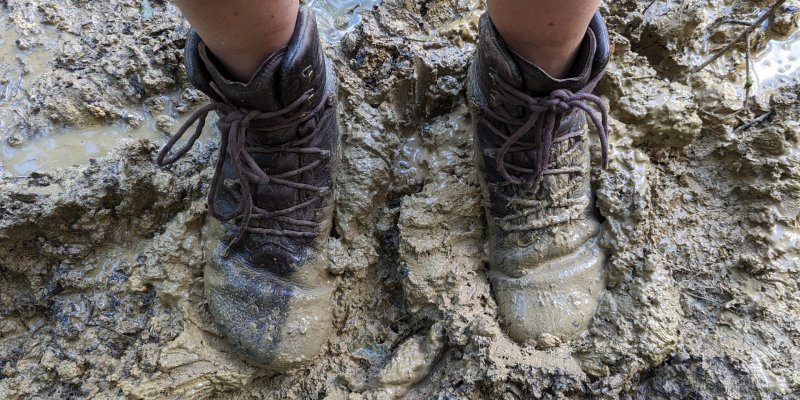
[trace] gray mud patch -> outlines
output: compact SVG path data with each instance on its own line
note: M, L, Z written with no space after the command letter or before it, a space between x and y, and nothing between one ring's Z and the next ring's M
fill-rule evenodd
M587 333L569 343L550 343L547 348L523 347L509 340L500 329L483 260L484 222L472 152L470 120L462 86L476 41L479 1L383 1L335 45L328 46L341 82L343 146L334 234L329 243L330 271L338 278L333 311L334 333L317 362L300 370L274 377L248 365L225 344L211 319L203 295L203 227L208 217L204 202L216 154L214 135L169 169L159 169L153 164L158 146L148 139L122 139L106 155L81 166L40 170L20 175L0 170L0 398L134 398L417 399L638 398L791 398L800 396L800 286L798 282L800 227L800 134L798 86L787 83L745 102L745 51L737 47L698 74L688 72L735 36L737 26L718 29L720 11L750 21L770 7L767 3L628 1L604 6L613 45L612 62L598 92L611 106L611 164L607 170L593 170L598 212L605 218L602 244L608 251L609 288ZM10 0L2 4L7 25L36 49L39 32L55 34L51 69L24 83L28 96L18 97L20 116L0 130L0 139L18 146L50 131L129 123L128 110L149 105L166 94L178 93L187 105L203 100L186 86L181 51L188 28L170 6L161 2L45 3ZM777 29L758 30L752 41L761 45L797 34L778 22Z

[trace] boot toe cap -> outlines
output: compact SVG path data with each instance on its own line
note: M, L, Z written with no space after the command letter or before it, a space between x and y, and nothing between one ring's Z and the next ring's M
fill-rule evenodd
M253 362L264 368L279 372L300 366L314 359L327 341L331 324L331 298L333 289L332 281L318 280L311 288L293 281L291 275L278 277L266 268L255 267L236 257L222 257L221 246L216 249L205 270L205 288L210 311L226 339L234 348ZM277 266L279 270L287 266Z
M527 271L522 276L512 277L499 272L491 272L490 277L498 306L498 312L503 325L511 338L518 342L537 341L546 335L555 336L564 341L572 339L585 330L591 322L605 288L606 276L604 264L605 256L594 240L588 242L573 254L550 261Z

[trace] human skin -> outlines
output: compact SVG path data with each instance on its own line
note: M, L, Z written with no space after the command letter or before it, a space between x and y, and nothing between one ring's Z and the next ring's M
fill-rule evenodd
M299 4L298 0L228 0L222 3L217 0L174 0L177 5L214 55L219 59L233 78L246 83L264 60L276 50L287 44L294 30ZM572 64L589 23L599 4L599 0L488 0L488 11L492 21L508 46L522 57L535 64L555 78L565 78Z
M173 0L203 40L205 44L224 66L232 78L246 83L262 63L274 52L288 43L294 31L300 3L296 0L228 0L224 1L214 0Z
M536 65L553 77L558 79L566 77L574 61L589 24L599 5L599 0L487 0L489 16L498 31L508 46L519 55Z

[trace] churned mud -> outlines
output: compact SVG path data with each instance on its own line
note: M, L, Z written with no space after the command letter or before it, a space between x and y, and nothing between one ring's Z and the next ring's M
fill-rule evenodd
M608 289L587 332L573 342L541 341L535 346L520 346L506 337L499 326L483 259L484 222L472 152L470 118L464 98L464 77L477 40L476 29L482 6L478 0L352 2L316 1L325 36L341 82L343 146L334 234L329 242L330 270L338 279L333 310L334 333L318 360L306 368L276 376L250 366L225 344L209 316L203 293L205 199L217 148L213 128L186 158L166 170L154 166L155 153L166 137L205 98L188 87L181 55L188 27L171 4L156 0L98 2L11 0L0 2L0 390L2 399L57 398L494 399L563 398L800 398L800 142L797 24L800 2L789 0L746 39L703 69L696 68L739 35L774 3L766 1L618 1L602 6L611 32L613 53L607 76L598 89L611 108L611 161L609 169L592 171L598 211L605 218L602 245L608 252Z

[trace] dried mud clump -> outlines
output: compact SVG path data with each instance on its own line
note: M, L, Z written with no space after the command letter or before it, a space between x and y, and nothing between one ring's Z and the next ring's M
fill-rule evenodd
M800 314L799 292L800 134L798 86L754 95L745 103L744 47L735 48L699 72L690 72L736 35L718 27L718 8L750 21L770 7L762 2L619 2L603 7L612 32L613 58L599 91L611 108L611 165L593 171L597 211L604 217L602 243L608 252L609 286L589 331L569 344L545 338L536 347L516 345L501 331L484 264L482 207L472 155L472 132L462 84L475 46L480 2L465 0L419 1L387 0L364 15L362 24L329 51L341 82L343 146L334 234L329 242L330 272L335 275L334 333L321 356L307 368L274 376L247 364L221 339L204 302L202 274L207 213L204 202L217 146L213 137L168 170L153 165L157 146L145 140L124 140L108 155L87 165L14 177L0 170L0 398L132 398L417 399L640 398L791 398L800 396ZM186 89L180 50L187 27L167 4L157 1L95 3L58 1L47 3L9 1L1 3L34 48L38 32L54 32L59 44L50 76L37 82L23 115L42 126L126 121L125 110L164 92ZM755 48L771 38L773 30L758 30L751 44Z

